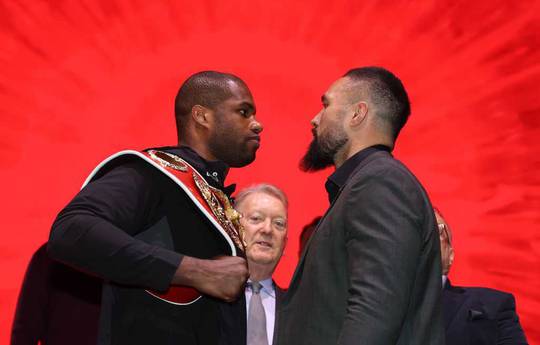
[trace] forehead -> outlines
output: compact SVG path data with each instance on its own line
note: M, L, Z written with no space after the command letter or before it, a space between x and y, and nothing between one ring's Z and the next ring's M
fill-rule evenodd
M242 211L256 211L271 210L277 213L281 213L286 216L285 206L280 199L274 196L264 192L253 192L245 197L245 199L239 204L237 208Z
M221 107L230 108L235 108L241 106L243 106L251 109L252 112L255 113L256 109L252 95L248 87L244 83L230 80L226 82L231 96L220 104Z
M253 98L251 93L248 87L244 83L232 80L228 80L227 83L231 96L228 100L231 101L243 101L247 100L253 103Z
M343 77L333 82L330 86L326 92L323 97L330 99L340 99L348 96L353 90L353 82L347 77Z

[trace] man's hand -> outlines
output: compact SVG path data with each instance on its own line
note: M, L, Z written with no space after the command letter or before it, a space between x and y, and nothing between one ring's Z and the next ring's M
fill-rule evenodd
M192 257L184 256L173 278L172 284L179 285L190 286L197 289L201 293L221 299L230 302L236 299L240 293L249 275L247 264L245 259L239 257L225 256L215 259L208 260L198 259Z

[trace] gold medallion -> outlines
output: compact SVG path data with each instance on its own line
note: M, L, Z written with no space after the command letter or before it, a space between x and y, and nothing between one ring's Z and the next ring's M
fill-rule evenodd
M204 179L194 172L193 177L196 185L218 221L233 241L237 248L241 250L245 253L246 245L244 238L244 233L243 228L240 222L241 215L233 208L227 196L220 190L209 185Z
M173 154L162 151L152 150L147 151L151 157L157 162L163 166L167 167L183 172L187 172L188 168L184 161L179 157Z

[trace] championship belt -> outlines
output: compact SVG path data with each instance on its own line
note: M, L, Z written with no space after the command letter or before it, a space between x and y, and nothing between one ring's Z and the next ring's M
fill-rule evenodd
M245 243L243 239L243 229L240 223L240 214L233 208L227 195L222 191L209 185L203 177L188 163L178 156L167 152L155 150L150 150L142 153L150 158L172 174L188 188L190 192L208 212L221 226L233 241L236 247L245 253Z
M245 245L243 228L240 222L241 215L233 208L227 195L220 190L209 185L203 177L189 164L178 156L167 152L152 149L144 152L129 150L119 152L111 156L98 165L86 180L82 187L86 186L104 165L119 157L129 155L136 156L144 160L159 170L176 183L225 239L229 245L232 256L245 256ZM146 290L149 294L161 300L178 305L185 305L193 303L203 295L195 288L182 286L170 286L166 292L162 293L154 291Z

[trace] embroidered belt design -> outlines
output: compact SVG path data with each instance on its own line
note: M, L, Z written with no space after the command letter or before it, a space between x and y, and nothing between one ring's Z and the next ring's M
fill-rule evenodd
M236 247L245 253L246 244L244 240L244 230L240 222L241 215L233 208L229 199L226 194L222 191L209 185L199 173L188 163L178 156L167 152L155 150L148 150L145 154L170 172L182 182L191 190L193 195L202 200L201 204L206 205L210 210L215 219L223 228L232 240ZM194 191L193 185L197 187Z

